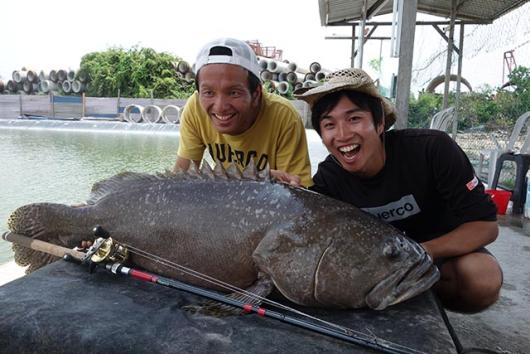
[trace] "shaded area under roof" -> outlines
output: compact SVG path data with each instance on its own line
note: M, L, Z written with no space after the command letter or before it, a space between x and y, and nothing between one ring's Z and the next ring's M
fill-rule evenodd
M485 24L493 22L496 19L527 2L529 0L460 0L457 5L456 20L464 21L470 24ZM325 26L348 25L353 21L358 21L362 19L363 7L364 0L319 0L319 6L321 25ZM422 13L449 18L451 15L451 0L418 0L417 11ZM375 14L380 15L392 13L393 7L393 1L383 0L367 0L367 19Z

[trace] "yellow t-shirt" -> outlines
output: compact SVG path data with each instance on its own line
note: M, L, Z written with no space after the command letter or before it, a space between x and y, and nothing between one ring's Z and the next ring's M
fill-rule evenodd
M201 160L205 149L209 151L212 158L221 161L225 167L233 161L241 170L247 165L252 157L258 170L263 170L268 163L271 169L276 169L300 176L303 186L312 186L310 163L304 126L298 113L289 101L280 96L263 92L262 103L257 119L248 130L239 135L228 135L219 133L213 126L209 117L200 104L197 91L188 100L183 110L180 122L180 136L178 156L195 161Z

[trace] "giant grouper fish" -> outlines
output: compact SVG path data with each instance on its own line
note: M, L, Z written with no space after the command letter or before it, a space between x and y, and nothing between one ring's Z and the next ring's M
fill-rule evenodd
M404 236L400 231L351 205L308 190L270 181L268 170L257 173L252 163L241 174L234 165L224 170L219 163L213 171L205 162L200 171L191 168L189 172L150 174L126 172L95 183L86 205L74 207L62 204L38 203L23 206L14 211L8 221L8 227L13 232L67 247L75 247L83 240L93 239L92 229L100 224L115 240L240 288L258 291L264 297L275 287L288 299L297 304L314 307L345 308L369 307L375 309L382 309L410 298L430 288L439 278L439 272L428 255L420 245ZM217 286L151 259L132 253L131 262L149 271L216 290ZM14 244L15 260L32 271L58 258Z

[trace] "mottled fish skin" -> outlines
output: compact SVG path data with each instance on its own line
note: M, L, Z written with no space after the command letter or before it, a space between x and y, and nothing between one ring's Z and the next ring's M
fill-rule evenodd
M260 179L250 180L227 171L221 178L218 170L212 174L203 172L156 175L124 173L96 183L86 206L78 207L45 203L27 205L15 210L7 225L14 232L73 248L82 240L93 239L92 228L100 224L116 240L241 288L247 288L257 281L258 271L267 274L281 293L293 302L308 306L347 308L370 307L380 309L416 295L430 287L439 277L436 267L420 246L405 237L395 228L350 205L310 191ZM133 254L131 261L147 270L209 288L219 289L209 283ZM50 261L35 252L15 247L18 263L32 264L32 270Z

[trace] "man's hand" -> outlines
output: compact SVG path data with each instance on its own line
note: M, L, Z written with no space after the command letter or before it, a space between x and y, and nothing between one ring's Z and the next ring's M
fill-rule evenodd
M271 169L270 172L271 177L275 180L282 183L288 184L292 186L299 187L301 187L301 179L299 176L287 173L279 170L275 170Z

